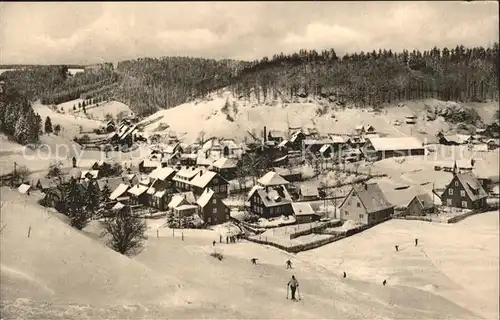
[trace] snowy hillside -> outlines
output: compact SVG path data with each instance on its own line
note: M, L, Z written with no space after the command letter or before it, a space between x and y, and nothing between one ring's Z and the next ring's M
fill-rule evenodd
M89 132L100 127L103 123L100 121L94 120L78 117L74 115L60 113L56 112L48 107L39 103L35 103L31 106L33 106L34 111L40 115L44 123L47 116L49 116L53 125L54 126L58 124L62 127L61 136L67 137L71 139L76 135L80 133L80 126L84 131Z
M482 239L490 241L490 248L485 248L483 240L464 242L441 242L437 247L435 237L445 227L449 228L449 239L453 238L453 232L464 233L461 227L427 225L425 230L417 234L410 223L391 222L367 232L308 253L291 256L281 251L252 243L218 244L213 248L211 241L219 238L217 233L208 231L184 230L184 242L178 236L174 238L169 230L160 228L158 239L152 229L144 251L135 258L126 258L105 247L98 239L98 234L87 234L93 230L81 232L71 228L55 214L45 211L30 198L26 198L4 188L2 192L1 240L2 244L1 276L2 284L2 315L10 319L19 317L81 319L112 318L130 319L149 318L196 318L202 316L212 318L326 318L393 319L402 318L425 319L449 317L454 318L477 318L478 315L440 296L440 289L466 293L465 283L453 278L457 274L445 268L458 257L451 248L460 248L470 253L469 268L485 260L489 266L484 275L489 275L496 265L488 262L498 240L498 224L475 224L475 231L483 231ZM396 226L398 241L411 242L414 236L421 237L422 249L409 248L396 257L391 250L394 233L387 231ZM297 304L286 299L286 283L293 272L299 278L301 300ZM482 272L475 275L477 303L489 298L492 291L483 281ZM420 252L427 252L436 265L428 263L415 274L410 267L418 268L425 259ZM224 260L220 261L209 256L213 249L224 254ZM284 269L284 261L290 258L294 263L294 270ZM252 266L248 260L253 257L260 259L258 265ZM429 291L425 284L436 284L439 290ZM470 219L490 219L496 213ZM343 280L340 275L345 269L350 276ZM386 276L389 284L383 287L380 282ZM342 261L338 260L339 252L344 252ZM460 288L454 281L465 285ZM27 237L29 226L32 233ZM476 300L470 300L468 307Z
M230 91L223 91L209 95L206 99L183 104L173 108L159 111L144 120L143 123L153 122L145 127L145 131L152 133L159 130L167 132L173 131L188 142L197 138L200 131L205 132L206 136L216 136L242 139L248 135L247 130L259 134L265 125L270 130L286 131L288 127L316 128L321 133L349 134L353 132L356 125L371 125L382 134L394 136L402 136L413 135L423 140L431 137L441 130L448 131L450 127L441 116L433 121L425 121L425 105L435 106L440 102L436 100L427 100L419 102L409 102L407 106L399 107L395 106L385 108L380 114L364 109L348 109L332 108L326 99L305 100L301 103L284 103L278 100L273 103L260 104L254 99L250 101L236 98ZM417 122L414 126L405 124L405 117L411 115L417 116ZM487 118L496 105L485 105L480 107L489 111L480 113ZM394 125L398 121L403 123L400 125Z

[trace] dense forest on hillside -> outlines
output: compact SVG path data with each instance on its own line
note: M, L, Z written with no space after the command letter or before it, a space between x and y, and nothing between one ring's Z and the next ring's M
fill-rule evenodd
M84 72L78 73L73 76L69 75L67 66L62 65L60 66L38 66L25 69L13 70L5 71L1 76L9 86L13 88L23 96L32 101L38 99L45 104L57 104L76 99L87 92L98 89L116 82L118 79L118 75L113 70L107 66L91 69Z
M351 103L358 107L375 106L396 101L429 98L466 102L471 101L479 102L488 99L498 99L498 73L499 67L498 42L492 47L486 49L482 47L468 48L461 46L451 49L445 48L441 50L437 48L421 52L417 50L394 53L390 50L374 50L370 53L359 52L338 57L333 49L320 52L303 50L290 55L281 54L253 62L234 79L232 87L237 94L248 97L253 89L260 100L266 100L270 95L274 98L280 96L285 99L292 99L296 96L334 96L344 102Z
M209 60L205 59L183 58L143 59L119 62L117 70L124 77L114 95L140 114L150 114L158 108L166 108L174 106L196 97L202 96L212 90L228 86L239 97L249 97L253 91L261 102L280 97L286 101L291 101L296 97L321 96L330 98L359 107L370 106L378 107L385 103L416 99L431 98L464 102L473 101L498 100L498 42L491 47L485 48L481 47L467 48L460 46L449 48L427 50L422 52L417 50L399 52L383 49L349 54L339 57L333 49L318 52L314 50L304 50L291 54L277 54L272 57L250 62Z
M253 93L261 103L277 98L287 101L293 101L298 97L309 97L320 96L334 102L361 107L371 106L380 107L385 103L427 98L464 102L492 100L498 100L499 46L497 42L492 46L467 48L461 45L451 48L395 52L385 49L377 49L370 52L349 53L339 57L333 49L320 51L304 50L291 54L279 54L251 62L182 57L146 58L119 62L115 71L111 64L87 66L86 71L72 76L68 75L68 66L41 66L5 72L0 76L22 96L30 100L39 99L46 104L56 104L81 97L87 99L100 97L113 98L127 104L140 116L148 115L160 108L169 108L202 96L214 90L227 87L241 98L250 97Z
M0 131L11 137L20 144L37 143L42 129L42 120L40 116L36 114L31 106L29 101L13 88L3 87L0 93Z
M123 78L119 86L114 92L115 98L129 105L138 115L148 115L160 108L167 108L181 104L193 98L205 95L211 91L231 84L234 79L247 63L231 60L220 60L180 57L168 57L159 59L147 58L118 62L117 70Z

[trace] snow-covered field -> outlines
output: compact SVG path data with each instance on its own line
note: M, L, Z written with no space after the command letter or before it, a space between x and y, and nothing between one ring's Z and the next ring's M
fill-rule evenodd
M123 112L127 115L131 114L132 112L129 106L125 104L118 101L110 101L108 102L99 103L99 105L92 105L86 108L87 115L84 114L83 109L77 110L75 114L76 115L84 118L88 117L96 120L105 121L107 114L110 114L116 121L116 117L119 113Z
M2 193L1 272L2 316L6 318L96 319L103 318L137 319L142 318L272 318L433 319L440 318L469 319L498 317L498 212L491 212L471 217L455 225L448 225L395 220L387 222L354 236L311 251L293 255L271 248L248 242L212 246L211 242L219 238L217 231L186 230L182 241L178 230L174 238L169 230L161 230L157 239L153 225L145 248L136 258L127 258L107 248L100 242L68 226L64 220L33 203L34 199L3 188ZM295 303L286 300L286 283L293 272L299 278L302 301ZM209 256L214 250L225 255L221 262ZM283 262L292 259L294 269L286 270ZM259 258L257 266L250 265L250 258ZM419 238L419 247L413 247L413 238ZM393 248L398 243L402 250L396 253ZM388 286L380 285L383 279L388 279ZM340 278L343 271L347 272L347 279ZM30 225L32 235L26 237Z
M60 135L71 139L80 133L81 129L84 131L89 132L102 126L102 121L92 120L88 119L69 114L62 113L58 113L46 106L39 103L33 103L33 110L40 115L44 123L47 116L51 118L52 125L54 126L58 124L64 129L61 131Z
M279 100L272 104L259 104L255 99L245 100L236 98L228 91L222 90L218 93L214 93L205 99L183 104L173 108L159 111L144 120L143 123L162 117L162 119L146 126L146 131L153 132L162 124L166 124L170 126L167 130L182 134L187 143L197 138L200 131L204 131L207 136L215 136L235 138L241 140L248 135L247 131L254 131L259 135L265 125L270 130L279 130L286 131L288 127L314 127L323 133L330 133L349 134L353 132L356 125L371 125L382 134L393 136L406 136L413 135L423 140L434 136L441 130L446 131L451 128L441 117L432 122L421 119L425 116L424 109L426 104L433 106L442 102L432 99L415 102L409 102L403 107L389 106L382 113L378 114L362 109L331 110L325 114L318 117L317 110L327 101L315 100L305 100L301 103L285 103ZM474 104L485 122L490 123L492 112L498 108L498 103ZM415 125L404 124L404 118L409 115L416 115L419 119ZM226 113L222 110L227 100L231 104ZM397 126L393 125L396 120L402 121L403 125ZM193 121L175 121L171 119L190 119ZM234 121L230 121L226 118L228 113Z

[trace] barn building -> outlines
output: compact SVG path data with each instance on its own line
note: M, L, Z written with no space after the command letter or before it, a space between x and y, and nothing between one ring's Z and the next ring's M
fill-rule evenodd
M416 196L411 200L407 207L406 211L406 215L413 216L424 216L434 211L434 202L429 194L424 193Z
M353 187L339 206L340 215L340 219L354 221L369 225L378 223L390 217L394 212L394 207L387 199L380 188L377 183L366 183L361 186Z
M425 155L425 149L421 141L414 137L405 137L403 138L368 138L362 150L366 158L373 160L381 160L385 158L404 156L418 156Z

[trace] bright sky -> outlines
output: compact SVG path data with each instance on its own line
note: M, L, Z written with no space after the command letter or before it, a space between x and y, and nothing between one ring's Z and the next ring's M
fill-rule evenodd
M0 63L38 64L61 63L93 63L105 61L115 61L140 57L154 57L175 55L220 58L254 59L280 52L294 52L301 48L312 49L334 48L339 53L385 48L394 50L407 49L424 49L462 44L466 46L481 45L486 46L499 39L498 1L480 2L452 2L368 1L364 2L273 2L236 2L108 3L73 3L51 2L46 3L0 2Z

